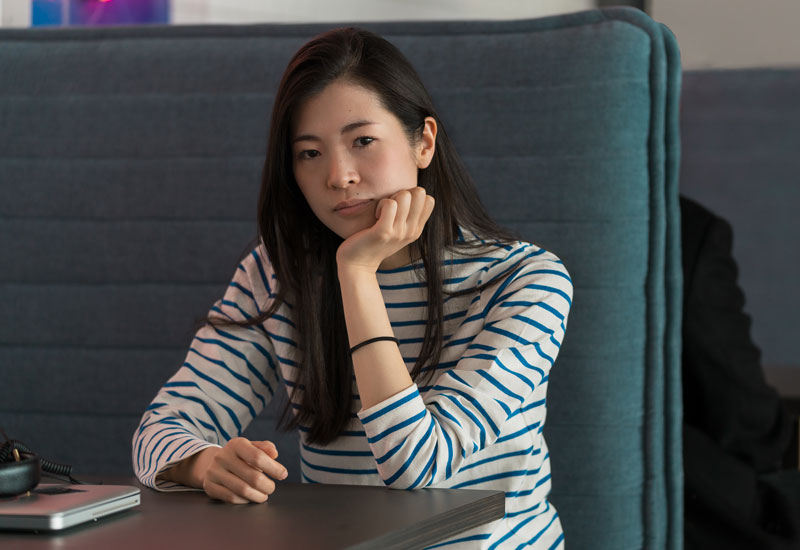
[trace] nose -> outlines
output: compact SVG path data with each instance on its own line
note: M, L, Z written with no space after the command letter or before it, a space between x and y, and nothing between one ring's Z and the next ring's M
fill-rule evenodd
M328 186L335 188L345 188L360 181L360 177L354 163L352 158L345 152L340 151L338 152L330 152L328 160Z

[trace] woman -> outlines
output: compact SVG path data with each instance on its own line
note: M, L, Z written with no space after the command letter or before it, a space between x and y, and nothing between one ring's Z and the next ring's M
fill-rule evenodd
M238 436L284 384L290 398L282 418L285 428L300 430L303 480L307 482L384 485L395 488L445 487L504 490L506 497L506 518L456 536L440 546L490 548L533 544L535 548L557 548L564 544L558 515L547 499L550 490L549 455L542 435L548 374L563 339L573 291L569 275L556 255L516 239L489 219L416 72L394 46L370 32L340 28L316 37L298 51L288 65L275 99L259 204L259 245L241 262L223 299L217 302L196 335L183 366L162 388L144 415L133 439L133 466L142 483L158 490L202 488L210 497L233 503L264 502L287 473L272 442L248 440Z

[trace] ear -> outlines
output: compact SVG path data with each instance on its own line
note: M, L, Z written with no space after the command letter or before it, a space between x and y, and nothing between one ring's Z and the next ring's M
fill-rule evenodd
M424 169L428 167L432 161L435 150L436 137L438 128L436 121L433 117L427 116L424 121L424 126L421 138L417 147L417 165L419 169Z

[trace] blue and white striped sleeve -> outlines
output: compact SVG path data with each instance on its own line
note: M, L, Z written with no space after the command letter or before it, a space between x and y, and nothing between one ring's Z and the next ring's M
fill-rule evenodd
M161 491L190 490L185 486L162 479L156 479L159 474L184 459L210 446L222 446L231 439L238 436L268 403L279 385L276 356L271 338L262 325L245 328L235 326L217 327L206 325L197 331L184 362L178 371L167 381L147 408L133 436L132 457L135 474L144 485ZM209 316L243 320L255 317L266 308L273 293L270 267L264 256L254 251L240 263L222 299L213 304Z
M556 257L549 254L549 259L521 262L498 284L490 286L481 293L478 317L484 316L484 323L455 367L439 376L431 390L422 397L416 384L384 401L358 413L363 425L382 480L388 487L410 489L435 485L453 476L473 453L490 448L497 441L506 422L530 402L534 391L546 378L555 361L563 339L572 298L572 282L566 269Z

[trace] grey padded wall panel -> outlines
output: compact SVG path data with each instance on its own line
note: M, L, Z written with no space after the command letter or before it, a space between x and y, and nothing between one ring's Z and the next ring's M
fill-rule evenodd
M220 296L254 233L255 210L272 95L290 54L326 25L212 25L180 27L0 30L0 192L0 300L12 306L0 323L0 423L46 456L75 464L83 472L130 473L130 438L140 415L160 385L180 366L190 342L192 322ZM546 435L552 457L553 495L570 548L680 548L679 434L674 431L680 392L668 387L679 364L667 352L675 342L669 238L677 220L670 215L671 189L665 124L673 115L666 90L676 71L676 55L664 49L674 37L636 9L610 8L527 21L481 22L385 23L368 25L403 49L423 77L490 213L501 223L560 255L573 277L575 296L565 342L551 377ZM291 474L298 475L296 437L273 433L274 408L264 413L244 435L278 440Z
M681 109L681 123L686 144L681 169L681 193L697 201L730 222L734 231L733 252L739 268L739 282L746 295L745 309L752 316L752 337L762 352L762 364L767 367L794 367L800 374L800 356L797 344L800 304L800 223L797 215L800 203L800 66L794 68L686 71L683 83Z

